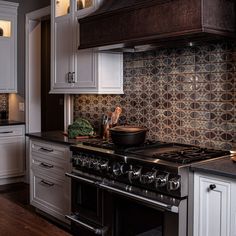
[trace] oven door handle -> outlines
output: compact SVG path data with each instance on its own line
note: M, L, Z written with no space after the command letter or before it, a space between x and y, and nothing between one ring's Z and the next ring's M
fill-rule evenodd
M178 213L179 211L178 207L176 206L169 205L164 203L147 198L139 195L122 190L108 185L103 183L100 183L99 186L103 189L110 191L114 193L121 194L121 195L131 197L133 199L141 201L145 203L148 203L160 208L174 213Z
M94 181L80 176L68 173L64 174L68 177L73 178L73 179L81 181L86 183L93 184L97 185L97 181Z
M72 216L66 215L65 218L69 220L70 220L70 221L82 226L91 231L95 234L99 235L103 235L105 233L106 229L105 227L103 228L96 228L90 225L79 220L78 220L76 215L70 215Z

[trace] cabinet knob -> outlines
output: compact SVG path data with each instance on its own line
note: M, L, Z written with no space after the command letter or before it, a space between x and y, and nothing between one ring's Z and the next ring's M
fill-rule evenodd
M216 185L215 184L211 184L209 187L210 190L214 190L216 187Z

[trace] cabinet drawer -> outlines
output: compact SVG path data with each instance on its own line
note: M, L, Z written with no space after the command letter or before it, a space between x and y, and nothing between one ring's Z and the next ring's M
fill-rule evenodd
M32 165L31 167L33 170L40 171L49 176L57 175L57 178L59 178L63 180L65 179L65 174L67 171L68 167L68 163L66 162L56 162L46 158L43 158L39 156L32 156Z
M69 186L68 182L49 177L39 172L33 170L31 179L32 183L31 196L31 204L37 208L48 213L49 214L63 221L65 221L65 215L69 213L70 209L69 192Z
M47 143L34 141L32 143L31 141L31 146L32 158L34 158L34 156L38 156L43 158L47 158L50 160L58 162L59 161L64 161L68 158L67 155L67 148L50 143Z
M18 136L14 137L0 138L0 154L1 152L0 159L0 178L4 178L11 177L20 176L24 175L25 165L25 141L24 137L19 137Z
M0 127L0 137L4 137L5 139L5 137L18 136L23 136L24 134L24 126L2 126L4 127Z

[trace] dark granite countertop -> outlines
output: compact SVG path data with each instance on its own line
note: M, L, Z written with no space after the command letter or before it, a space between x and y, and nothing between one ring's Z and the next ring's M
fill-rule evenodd
M62 131L47 131L49 132L45 132L29 133L25 135L28 136L28 137L43 140L53 142L65 145L71 145L76 144L82 141L78 139L70 139L62 133L64 132Z
M195 164L191 165L191 170L203 172L207 174L212 174L236 179L236 163L231 160L229 156L228 157L224 157L219 159L217 159L201 164Z
M24 122L12 120L0 120L0 126L4 126L17 125L23 125L26 123Z

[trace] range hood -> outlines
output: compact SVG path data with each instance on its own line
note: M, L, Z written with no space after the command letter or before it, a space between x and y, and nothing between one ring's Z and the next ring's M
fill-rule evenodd
M207 40L218 39L223 37L232 38L235 36L236 25L235 6L236 4L234 0L104 0L103 3L97 11L90 15L79 20L80 28L80 42L79 49L92 48L97 48L103 50L111 50L122 49L142 51L153 49L155 47L170 45L176 45L185 43L189 45Z

